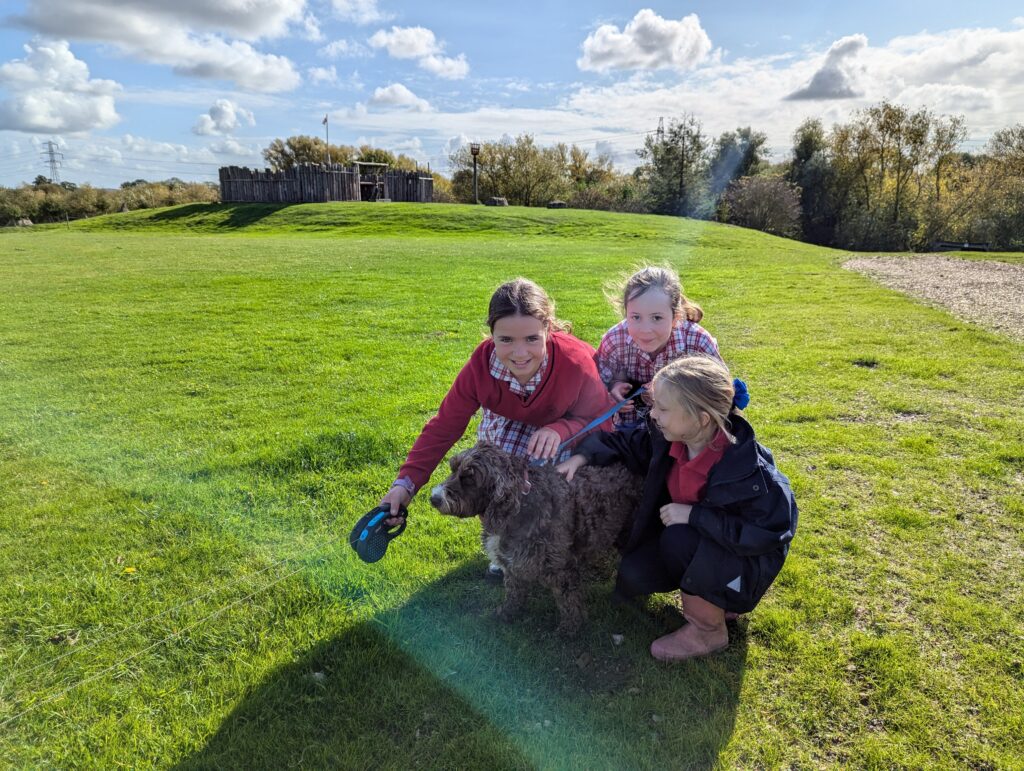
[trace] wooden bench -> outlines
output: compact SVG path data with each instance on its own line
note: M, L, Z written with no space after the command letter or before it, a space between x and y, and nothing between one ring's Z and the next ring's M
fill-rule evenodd
M987 242L980 243L964 242L936 241L933 245L933 251L990 251L991 244Z

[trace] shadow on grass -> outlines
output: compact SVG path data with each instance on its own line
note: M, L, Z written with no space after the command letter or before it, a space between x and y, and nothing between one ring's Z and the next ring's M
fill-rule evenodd
M238 229L250 226L277 212L295 204L246 204L234 203L219 204L197 203L177 207L164 211L152 213L149 218L154 222L168 222L185 221L180 224L188 225L187 220L198 217L227 214L226 218L216 223L217 229ZM204 225L208 225L208 221L203 219Z
M726 652L702 661L667 666L651 660L646 649L653 638L679 626L678 611L664 604L640 608L607 606L608 584L593 587L587 596L591 617L581 639L567 643L551 634L557 619L550 598L539 593L531 602L525 622L505 626L491 616L501 590L480 580L484 562L472 561L418 592L404 605L349 628L276 672L243 700L202 750L180 763L179 769L319 767L370 768L578 768L709 767L732 734L747 652L745 625L731 628L732 644ZM340 599L359 596L349 577L326 578L323 590ZM611 635L621 633L625 639L617 646Z

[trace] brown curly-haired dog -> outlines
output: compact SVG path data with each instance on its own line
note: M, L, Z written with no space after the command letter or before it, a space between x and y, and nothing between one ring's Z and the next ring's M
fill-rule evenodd
M552 592L560 615L559 634L575 636L585 618L581 571L598 556L608 553L639 502L642 480L621 466L582 467L570 483L550 465L532 468L526 458L512 456L490 442L482 442L450 459L451 475L433 490L429 502L443 514L463 518L481 516L483 545L494 562L504 570L505 599L498 610L499 619L510 620L521 611L530 583L540 583Z

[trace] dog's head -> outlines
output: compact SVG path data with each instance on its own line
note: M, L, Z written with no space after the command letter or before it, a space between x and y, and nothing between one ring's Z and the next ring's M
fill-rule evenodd
M450 458L451 473L447 479L431 490L430 503L443 514L463 518L467 518L518 505L524 478L525 461L513 457L494 444L483 442Z

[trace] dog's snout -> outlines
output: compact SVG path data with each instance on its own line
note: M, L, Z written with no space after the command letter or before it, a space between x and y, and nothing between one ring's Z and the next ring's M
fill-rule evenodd
M438 485L431 489L430 504L436 508L440 509L444 501L444 489L443 485Z

